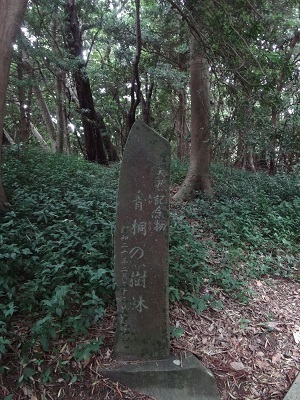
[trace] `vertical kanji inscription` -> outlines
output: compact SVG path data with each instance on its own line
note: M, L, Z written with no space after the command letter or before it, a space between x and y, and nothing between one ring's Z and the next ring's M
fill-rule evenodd
M117 204L117 214L115 234L115 270L117 311L117 327L115 347L116 356L120 359L163 359L169 356L168 258L169 197L170 161L170 143L142 122L138 121L133 126L127 141L121 168Z

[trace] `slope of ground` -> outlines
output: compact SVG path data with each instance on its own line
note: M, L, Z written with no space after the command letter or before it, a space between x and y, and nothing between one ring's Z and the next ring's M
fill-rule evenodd
M248 282L253 294L252 300L247 304L243 305L230 298L218 289L216 294L222 302L223 309L209 309L198 315L193 309L177 304L171 306L170 317L172 326L182 329L184 333L178 338L172 340L172 352L191 352L197 356L203 364L213 372L216 378L220 392L221 400L261 400L265 399L282 400L300 370L300 283L281 278L267 278ZM74 344L61 341L56 344L57 354L46 354L40 368L51 370L48 381L43 383L41 379L36 380L34 375L16 389L16 382L21 376L25 365L15 365L15 374L1 379L0 396L4 399L9 393L14 395L6 398L17 400L84 399L115 400L128 399L145 400L150 398L101 377L98 371L112 360L113 348L115 309L110 309L99 327L90 334L95 338L103 337L104 344L97 353L81 362L76 361L72 356ZM15 362L14 352L6 354L4 362L8 367ZM16 335L25 328L26 320L16 324ZM73 373L72 378L63 371L63 365Z

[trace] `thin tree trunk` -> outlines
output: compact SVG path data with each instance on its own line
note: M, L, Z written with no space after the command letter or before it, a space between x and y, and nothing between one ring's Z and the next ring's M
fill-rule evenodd
M145 86L146 96L145 98L141 93L142 101L142 110L143 120L146 124L150 126L151 124L151 100L153 92L154 86L154 81L152 77L150 77L150 83L149 85L148 78L148 72L146 75L146 82Z
M52 151L53 152L55 153L57 149L56 132L56 130L50 113L47 104L39 87L37 84L34 84L33 89L36 99L42 115L43 120L45 124L49 135Z
M192 35L191 43L190 82L191 104L191 144L190 163L186 178L178 192L174 195L173 199L177 201L184 201L194 197L196 191L202 191L209 195L212 193L210 174L210 109L209 86L209 66L203 50L197 41Z
M285 60L285 64L281 71L277 83L276 90L279 96L283 88L285 77L285 71L288 64L293 54L294 47L300 42L300 34L299 30L290 38L289 45L289 51L286 52ZM272 140L270 142L270 153L269 174L273 176L276 172L276 148L277 142L276 138L277 122L277 111L276 106L273 106L271 113L272 124L274 133ZM283 47L280 49L283 50Z
M111 140L111 139L107 131L107 130L103 117L99 114L101 113L96 113L98 127L100 130L102 138L104 144L108 159L108 161L113 162L119 161L119 159L117 151Z
M7 204L7 197L5 193L2 181L1 169L2 157L2 144L4 120L5 100L6 92L8 84L10 64L11 60L13 47L12 46L15 40L21 24L27 5L27 0L0 0L0 78L1 76L0 83L0 209L4 209Z
M256 172L256 169L254 164L253 155L253 150L249 145L245 139L245 134L241 131L239 131L238 141L237 156L237 160L234 164L234 167L237 168L247 170L252 172Z
M39 108L41 112L44 123L45 123L50 140L52 151L54 154L57 150L57 134L56 129L46 102L37 81L33 83L32 89L38 104ZM30 62L28 57L24 51L23 64L24 67L31 76L32 79L34 79L34 69Z
M175 112L175 130L177 141L177 156L179 160L184 161L188 157L189 151L188 134L186 118L187 96L185 88L181 88L178 92L177 91L179 102L177 110Z
M273 136L269 144L269 155L270 159L269 164L269 174L271 175L275 175L276 173L276 143L277 141L275 137L276 136L277 124L277 111L275 107L273 107L272 110L272 116ZM278 94L281 90L277 85Z
M189 130L187 124L187 90L185 85L176 91L178 98L178 106L175 112L174 118L175 120L175 125L174 125L177 141L177 157L182 161L186 160L189 155L189 144L188 140ZM181 72L186 72L188 63L187 57L185 53L180 53L178 56L178 67ZM180 34L184 35L183 30Z
M64 127L63 129L65 133L66 153L68 155L72 154L71 153L71 150L70 135L68 124L68 117L67 112L66 105L64 105L63 122Z
M267 151L265 147L260 153L259 158L257 162L257 169L259 170L268 171L267 153Z
M43 138L39 132L38 131L36 127L31 123L30 122L30 127L33 134L41 145L41 146L45 151L50 152L51 152L51 150L47 143Z
M82 34L75 5L75 0L66 0L66 11L68 20L67 24L68 38L69 43L68 44L70 52L78 59L78 62L74 77L83 126L85 143L86 157L88 161L95 162L106 165L108 164L107 156L101 134L100 130L97 125L97 118L89 79L86 72L86 67L83 58L83 47Z
M3 133L5 138L6 138L10 145L12 145L16 144L15 142L9 134L5 129L3 129Z
M59 153L63 153L64 145L64 139L66 136L66 118L65 97L64 93L65 71L58 70L56 78L56 99L57 121L57 149Z
M135 26L136 30L136 50L135 57L132 68L132 75L130 92L131 102L130 108L127 114L127 128L126 139L135 121L135 116L136 110L141 101L141 85L139 73L139 64L141 53L142 44L141 39L140 13L140 0L135 0L135 12L136 22Z
M19 143L25 143L28 141L30 128L25 107L26 103L26 94L23 86L19 84L18 89L18 98L20 117L20 124L19 131L16 138L16 142ZM18 64L17 68L18 78L19 82L22 82L24 78L24 67L22 59L22 54L20 53L18 57Z

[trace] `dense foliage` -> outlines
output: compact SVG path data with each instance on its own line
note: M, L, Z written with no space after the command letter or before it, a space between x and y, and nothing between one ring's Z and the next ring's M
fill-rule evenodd
M190 115L189 56L190 33L194 34L200 42L210 67L211 133L212 156L216 162L223 160L229 164L240 161L243 167L250 167L244 159L250 154L256 169L265 168L291 170L299 160L299 13L297 1L229 1L178 2L171 0L157 3L150 0L135 3L103 1L84 2L72 0L78 24L77 43L71 45L66 1L56 0L50 3L36 0L29 1L21 36L16 44L11 71L5 129L15 142L28 141L37 144L37 137L33 133L33 125L53 151L87 154L86 132L83 135L82 118L87 111L82 103L78 80L78 74L90 84L95 110L102 116L101 134L110 139L118 153L122 153L129 130L129 119L132 108L136 107L133 118L141 118L170 140L175 153L182 159L188 156L191 131ZM139 4L140 37L137 45L137 4ZM74 56L75 44L82 50Z
M4 156L0 178L0 361L10 348L23 365L19 384L38 372L45 352L60 353L55 347L55 339L70 341L83 337L88 344L75 348L70 357L79 360L85 359L102 345L102 339L90 341L90 331L100 323L108 307L114 307L113 243L117 183L121 156L134 119L141 119L169 140L172 148L172 189L177 190L187 172L187 160L196 143L200 143L208 161L207 174L210 188L209 164L212 159L213 194L209 197L200 192L190 203L171 204L170 245L170 301L187 303L200 313L207 307L221 308L222 304L215 295L218 290L245 303L250 298L247 281L269 275L288 277L299 280L300 181L299 176L300 131L299 94L299 5L297 0L242 0L166 1L141 0L119 2L108 0L29 0L23 25L14 47L7 94L3 144ZM201 86L192 91L190 66L201 65ZM200 93L207 106L199 119L191 98ZM206 126L208 139L192 140ZM43 383L51 379L49 368L41 374ZM5 362L0 368L0 374L10 374ZM204 158L194 154L198 170ZM192 114L203 123L197 126L192 123Z
M4 179L12 205L11 210L0 215L1 272L0 283L0 352L4 354L10 342L22 347L23 357L39 342L45 352L51 348L51 341L58 336L69 340L75 335L84 334L102 318L106 307L114 301L113 260L113 240L118 164L109 168L87 163L77 158L51 154L47 155L39 151L21 147L8 148L5 152ZM295 174L271 177L262 173L255 175L214 165L213 172L215 187L215 198L199 197L187 205L172 205L170 235L170 301L186 301L200 312L208 306L223 307L220 303L214 301L214 291L219 288L243 301L247 301L247 279L271 274L299 279L299 236L300 214L299 177ZM172 181L175 186L185 173L186 166L177 162L172 163ZM31 327L28 331L16 339L14 332L15 323L24 318ZM77 357L83 357L82 351L77 351ZM100 342L92 348L98 349Z

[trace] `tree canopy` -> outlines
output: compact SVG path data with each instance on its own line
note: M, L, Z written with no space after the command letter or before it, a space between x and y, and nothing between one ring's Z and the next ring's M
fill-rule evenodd
M297 349L299 294L299 228L300 222L299 167L300 141L299 85L300 57L299 0L27 0L0 0L0 355L1 396L6 400L15 397L62 397L137 398L135 394L100 377L99 367L112 361L115 295L113 236L120 162L131 127L136 120L143 120L170 142L172 151L170 192L174 194L170 207L169 238L169 299L171 303L171 337L174 350L189 350L204 357L207 366L216 372L224 398L264 398L285 395L298 371L299 345ZM4 10L12 12L12 20ZM205 333L199 341L199 331ZM250 307L248 301L256 296Z
M119 1L99 0L84 2L77 0L56 0L50 3L42 0L31 0L28 5L21 32L15 45L7 98L7 109L4 127L4 143L29 143L33 146L40 146L49 151L79 154L91 161L106 164L119 158L122 154L130 128L135 119L142 119L171 142L174 155L183 160L188 158L191 145L192 126L191 111L191 89L189 85L190 47L191 36L198 43L209 67L209 139L205 139L208 146L209 159L252 170L263 169L273 173L277 170L291 171L299 160L299 8L296 0L257 1L253 0L214 0L177 2L173 0L157 2L151 0Z

